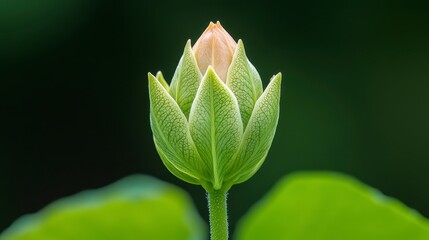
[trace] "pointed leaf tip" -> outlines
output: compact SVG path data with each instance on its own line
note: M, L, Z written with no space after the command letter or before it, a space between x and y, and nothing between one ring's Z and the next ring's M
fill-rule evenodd
M193 53L191 46L191 42L192 41L188 40L184 49L183 55L182 56L177 67L171 82L169 90L170 95L174 98L187 118L188 117L191 106L194 99L202 78L202 75L200 71Z
M189 126L192 138L202 159L210 169L211 181L214 189L221 189L226 170L226 166L233 156L238 148L242 138L243 130L238 104L233 94L223 82L218 77L213 68L209 67L202 81L203 81L199 89L192 107L189 119Z
M247 58L243 41L239 40L237 47L234 54L232 62L229 69L226 83L236 97L239 105L243 124L246 128L254 107L257 100L261 95L263 91L262 83L259 74L254 66L250 62Z
M174 175L187 182L195 184L202 182L206 174L204 169L201 165L200 157L190 136L188 123L186 118L177 104L160 83L151 73L149 75L150 109L150 121L156 148L162 160L167 167Z
M243 136L243 140L237 153L236 158L232 161L228 176L228 180L233 184L237 184L245 181L254 175L264 162L272 143L275 133L279 117L279 109L281 82L281 75L277 74L271 81L261 96L257 101Z
M169 86L164 77L161 71L158 71L156 75L156 77L163 87L168 91L169 91Z

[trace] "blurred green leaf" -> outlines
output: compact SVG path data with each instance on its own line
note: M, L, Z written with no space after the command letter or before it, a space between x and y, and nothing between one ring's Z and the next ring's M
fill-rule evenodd
M272 192L243 218L237 230L236 239L242 240L263 239L268 239L272 240L281 239L302 240L306 239L317 240L380 240L384 239L395 240L411 239L416 240L429 240L429 225L428 221L396 200L386 197L375 190L349 177L333 173L299 173L286 178L277 185Z
M176 187L148 176L134 175L123 179L109 186L96 190L87 191L56 201L38 213L20 218L0 236L0 240L21 240L32 239L55 240L100 239L104 240L113 239L117 240L140 239L206 239L206 225L198 215L186 193Z

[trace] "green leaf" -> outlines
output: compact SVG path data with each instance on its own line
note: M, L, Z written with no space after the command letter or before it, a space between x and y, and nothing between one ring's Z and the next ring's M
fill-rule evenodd
M239 39L237 47L234 54L232 62L228 71L227 82L228 87L230 88L236 97L238 102L243 123L243 126L246 127L255 105L257 100L262 94L263 90L261 79L257 71L254 66L250 63L246 55L244 46L242 41Z
M192 51L191 44L190 40L188 40L184 50L183 54L176 70L173 77L170 88L170 93L180 107L185 116L188 117L190 112L191 106L196 94L202 78L202 75L199 69L195 58Z
M223 82L218 77L210 65L207 71L192 107L189 119L190 132L202 159L207 163L211 171L213 189L221 189L226 165L234 155L242 139L243 129L238 104L233 94Z
M158 71L156 75L156 77L161 84L166 90L167 91L169 91L169 86L164 77L161 71Z
M379 192L349 177L333 173L298 173L290 176L281 181L272 191L243 218L239 225L236 236L238 240L282 239L305 240L409 240L429 240L429 222L416 212L408 208L396 200L384 196Z
M202 184L208 173L206 173L207 169L203 164L190 135L187 119L181 111L179 107L174 100L168 93L158 80L151 74L149 74L150 112L151 127L153 132L154 140L156 148L162 160L168 169L177 177L187 182L194 184Z
M198 215L187 194L179 188L148 176L134 175L123 179L106 187L96 190L87 191L56 201L37 213L22 217L15 222L12 226L0 235L0 240L81 240L85 239L98 240L118 240L153 239L206 239L206 225Z
M229 184L237 184L246 181L256 173L263 163L267 155L275 134L279 116L280 91L281 89L281 72L271 79L271 81L262 95L256 103L252 114L244 133L242 142L236 156L233 161L230 161L229 172L227 181L232 182Z

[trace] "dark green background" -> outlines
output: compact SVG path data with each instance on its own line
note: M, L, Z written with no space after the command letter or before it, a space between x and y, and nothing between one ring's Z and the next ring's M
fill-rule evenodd
M199 187L180 182L165 169L155 151L149 125L147 73L162 70L167 79L171 78L188 38L195 41L210 21L220 20L234 38L244 40L248 56L259 71L266 86L271 75L281 71L284 77L281 105L281 116L277 134L266 162L258 173L249 181L233 188L229 195L229 212L232 225L285 174L299 170L334 170L352 175L390 196L394 196L429 218L429 32L428 1L294 1L279 3L222 2L204 1L193 2L179 1L164 2L158 1L2 0L0 7L0 232L22 214L34 212L56 199L90 188L101 187L131 173L145 173L179 185L191 193L202 215L207 218L205 192Z

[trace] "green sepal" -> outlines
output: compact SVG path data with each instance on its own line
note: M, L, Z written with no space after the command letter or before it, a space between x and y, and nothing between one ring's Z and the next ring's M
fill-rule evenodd
M150 105L150 121L156 148L167 168L177 177L187 182L195 184L201 184L206 180L206 176L208 176L207 169L200 157L197 151L194 143L190 135L188 123L186 118L172 97L168 93L156 77L149 73L148 75L149 81Z
M274 137L279 117L280 92L281 88L281 72L272 78L265 91L257 101L254 109L244 133L242 142L236 155L233 161L231 161L231 166L228 171L228 178L226 182L231 185L240 183L246 181L255 174L265 160Z
M245 128L247 125L257 100L262 95L263 89L261 79L255 67L251 64L246 55L244 46L243 42L239 39L233 58L232 62L229 68L226 82L228 86L232 91L236 97L238 102L242 119L243 125Z
M184 49L184 52L180 60L173 77L171 83L169 93L175 100L186 117L188 117L194 99L201 81L202 76L191 48L191 42L192 41L188 40Z
M237 101L230 89L224 84L216 74L211 66L209 66L197 94L190 113L189 122L190 132L201 157L209 167L211 174L213 189L218 190L222 188L223 179L226 171L226 166L236 153L242 139L243 129L239 108Z
M175 176L180 179L184 181L192 184L199 185L201 184L199 180L195 177L187 174L178 170L169 160L163 152L161 148L155 143L155 146L160 157L163 163L170 172Z
M166 90L167 91L169 91L170 88L163 75L161 71L158 71L156 75L156 77L161 84Z

